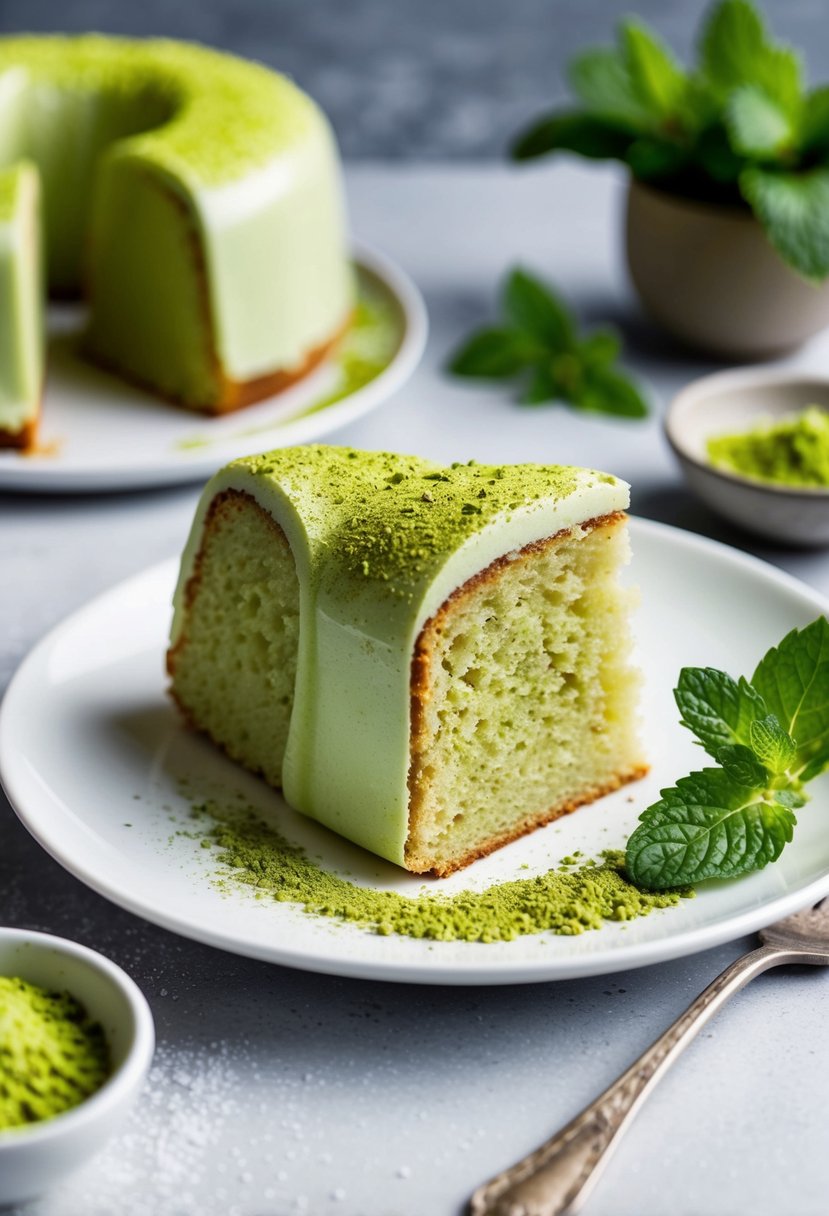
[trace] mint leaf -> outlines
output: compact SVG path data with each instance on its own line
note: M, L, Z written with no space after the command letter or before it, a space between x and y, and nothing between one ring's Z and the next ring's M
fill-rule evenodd
M694 150L695 158L704 172L714 183L736 187L741 172L745 167L745 158L737 154L732 147L725 126L715 124L701 132ZM739 202L739 194L734 201Z
M564 352L554 355L549 365L558 398L573 403L578 403L579 397L584 381L584 370L582 362L577 353L573 352Z
M723 747L736 744L750 746L750 729L753 721L767 716L769 711L760 693L743 678L738 681L716 668L682 668L674 696L681 715L681 724L692 731L710 756L716 758Z
M808 154L826 155L829 151L829 86L824 86L811 92L805 99L802 116L800 138L800 146L803 153Z
M768 47L757 66L756 77L758 85L773 98L777 100L786 112L795 119L799 116L802 106L803 80L803 70L800 56L790 48L782 46Z
M505 317L519 329L537 339L549 349L570 349L573 345L575 337L572 319L564 303L546 286L523 270L516 268L509 274L504 287L502 299L502 310Z
M503 285L500 303L506 324L483 329L470 337L449 361L448 369L458 375L502 379L520 375L525 385L520 402L534 407L548 401L565 402L585 410L627 417L643 417L648 408L636 384L613 366L621 346L616 333L599 329L581 340L576 323L564 300L551 288L524 269L514 267Z
M634 418L645 418L648 413L647 403L634 382L619 372L605 365L594 363L586 363L583 369L583 384L574 401L583 409L592 412Z
M824 616L803 629L790 632L777 647L772 648L761 661L751 680L786 733L797 740L796 767L797 775L805 783L829 767L829 623Z
M653 117L637 95L632 83L629 71L618 52L612 49L599 49L585 52L571 61L568 71L571 87L584 104L589 113L633 134L650 129L653 123Z
M745 0L724 0L713 8L704 26L700 46L700 55L703 72L715 92L723 102L733 90L745 85L756 85L778 102L787 114L794 118L800 108L802 88L802 68L799 58L790 48L768 42L762 20L756 8Z
M757 86L745 85L737 89L730 95L726 108L726 123L731 144L737 154L758 159L773 159L792 145L795 138L794 123L778 103Z
M607 120L578 112L555 112L539 120L519 136L512 146L510 155L517 160L531 159L555 151L570 151L591 159L624 159L625 153L631 141L631 135L621 127Z
M531 406L545 404L556 399L557 395L557 389L550 365L546 363L537 366L527 387L519 399L521 404Z
M629 146L625 155L625 160L636 178L645 182L668 178L680 172L686 165L689 158L687 148L661 138L648 136L635 139Z
M765 768L778 775L786 773L795 759L797 752L796 743L788 733L782 729L778 720L773 713L765 718L753 721L750 727L750 746L753 753Z
M704 75L698 73L687 77L685 89L678 108L678 114L683 127L688 134L697 136L716 123L720 116L720 102L714 89Z
M739 206L748 202L782 259L809 280L829 278L829 162L829 89L817 90L804 97L801 59L790 47L771 41L757 7L748 0L722 0L712 6L700 32L699 69L687 74L659 38L637 18L620 25L619 48L588 51L572 62L570 83L585 108L555 111L540 120L516 140L511 153L518 160L568 150L593 159L614 159L627 164L635 178L696 202ZM592 409L602 394L589 390L586 408Z
M604 365L615 362L621 352L621 341L618 335L614 330L605 329L593 331L579 346L579 351L584 362L589 365Z
M829 621L822 616L803 629L793 630L760 661L750 684L711 668L684 668L674 693L685 725L691 728L720 764L680 779L674 787L662 790L660 800L645 810L627 845L627 867L634 882L653 888L682 885L709 878L729 878L757 869L776 859L792 835L796 820L794 812L808 801L802 785L829 767Z
M765 229L771 242L785 260L805 277L817 281L829 276L829 169L820 167L801 173L784 173L752 167L744 170L740 177L740 189Z
M456 375L476 377L499 378L510 377L530 364L538 355L538 347L523 331L506 328L490 328L478 332L461 347L451 359L450 370Z
M784 806L793 809L799 809L806 805L810 797L801 788L794 786L786 786L779 789L775 789L774 794L775 801Z
M685 89L685 77L675 60L661 41L640 21L630 19L622 23L620 37L627 71L636 96L646 110L663 119L675 116Z
M785 845L791 840L796 820L791 809L775 801L763 801L762 791L732 781L722 770L708 769L684 778L672 789L663 791L661 800L643 814L642 821L627 843L626 868L633 882L648 889L657 889L694 883L711 877L732 877L758 869L777 859Z
M728 777L736 783L759 789L765 788L769 781L769 772L751 748L738 744L725 746L718 751L716 759Z
M752 80L755 65L765 51L766 37L762 19L753 5L744 0L725 0L712 7L703 27L699 50L702 69L713 85L724 93Z

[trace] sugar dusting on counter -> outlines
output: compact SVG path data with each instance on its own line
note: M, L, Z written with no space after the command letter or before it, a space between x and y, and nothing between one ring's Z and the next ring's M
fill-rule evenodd
M280 1100L278 1117L268 1105L266 1091L273 1098L271 1079L251 1071L252 1055L248 1044L216 1043L196 1046L159 1046L142 1098L124 1130L114 1137L95 1161L41 1201L10 1212L9 1216L102 1216L290 1216L301 1213L347 1215L349 1194L338 1178L338 1167L331 1152L319 1152L317 1130L306 1122L309 1091L327 1088L327 1078L317 1070L280 1076L276 1087ZM404 1189L411 1172L408 1166L386 1161L377 1183ZM329 1178L322 1205L305 1192L312 1176ZM250 1135L251 1115L257 1130Z

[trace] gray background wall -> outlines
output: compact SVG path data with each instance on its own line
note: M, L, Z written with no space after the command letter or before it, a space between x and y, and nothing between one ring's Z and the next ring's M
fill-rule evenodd
M346 157L402 160L500 158L511 133L564 92L564 64L576 48L609 40L615 20L633 10L651 22L684 57L689 55L704 0L0 0L0 31L98 30L116 33L197 39L265 61L289 73L321 103L333 120ZM829 78L829 0L767 0L765 10L777 34L804 48L813 80Z

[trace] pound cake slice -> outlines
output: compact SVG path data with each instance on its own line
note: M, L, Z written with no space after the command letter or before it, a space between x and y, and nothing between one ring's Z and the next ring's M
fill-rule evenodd
M188 721L238 761L281 789L292 807L412 872L446 875L541 825L642 775L646 769L637 732L638 674L631 665L630 592L618 579L629 553L625 522L628 486L608 474L564 466L463 464L445 467L420 458L313 445L237 460L215 476L204 491L182 561L168 662L173 694Z

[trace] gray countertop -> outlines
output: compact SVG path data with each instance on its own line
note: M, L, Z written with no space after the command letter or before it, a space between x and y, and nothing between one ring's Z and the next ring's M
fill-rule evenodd
M346 157L400 160L502 158L513 133L566 94L565 67L569 57L586 46L611 42L615 24L635 9L687 60L691 58L696 29L707 0L513 0L203 0L185 5L156 0L125 4L121 0L1 0L0 32L100 31L136 36L163 36L198 40L263 61L291 75L323 105L333 122ZM829 31L823 0L766 0L763 6L777 35L802 48L815 82L829 77Z
M126 967L147 993L156 1019L160 1047L149 1085L129 1126L75 1180L32 1207L31 1216L282 1216L456 1216L473 1186L535 1145L606 1085L747 943L735 942L697 956L606 978L499 989L422 989L330 978L261 964L194 944L146 924L88 891L41 851L0 799L0 922L46 929L93 945ZM637 314L623 277L617 238L622 182L610 171L563 164L518 175L497 167L427 169L362 166L348 174L354 230L402 262L424 289L433 328L423 366L390 403L335 437L358 446L406 449L446 459L557 460L606 467L633 482L635 511L750 549L829 594L826 554L760 548L721 524L685 493L661 436L659 415L674 389L709 367L670 349ZM824 1216L829 1182L827 1123L829 977L816 972L780 971L757 981L714 1021L646 1106L586 1210L594 1216ZM163 492L53 498L0 495L0 688L42 633L98 591L181 548L198 490L194 487ZM615 321L625 332L630 360L654 391L655 415L643 425L585 417L557 408L525 410L511 404L508 391L453 383L440 370L458 336L490 314L497 277L516 260L553 277L586 317ZM828 361L829 343L821 337L798 358L813 367Z

